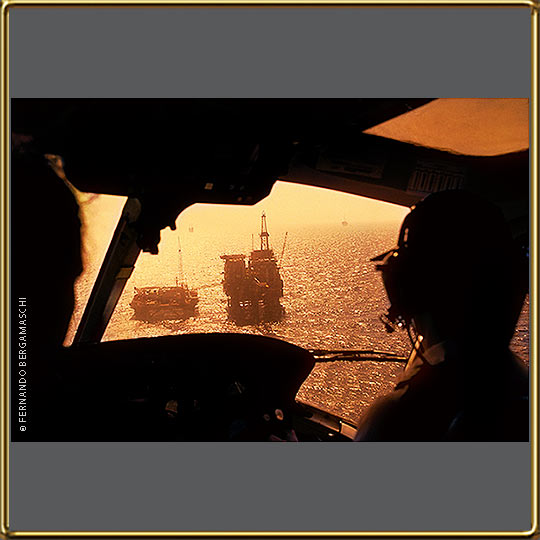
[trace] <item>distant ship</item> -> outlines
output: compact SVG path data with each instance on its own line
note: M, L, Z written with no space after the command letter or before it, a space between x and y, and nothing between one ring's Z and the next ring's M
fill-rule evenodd
M179 276L176 277L176 286L152 287L145 287L139 288L135 287L133 300L130 305L134 310L133 319L150 322L154 322L168 320L183 320L197 315L198 293L196 289L190 289L185 281L183 274L180 245L179 246Z
M272 250L269 245L269 234L267 230L266 216L263 211L261 218L260 249L252 251L248 259L244 254L227 254L220 257L225 261L224 272L223 289L228 298L227 309L229 319L240 326L270 322L276 322L282 319L284 315L284 309L279 300L283 295L283 282L280 275L278 263Z

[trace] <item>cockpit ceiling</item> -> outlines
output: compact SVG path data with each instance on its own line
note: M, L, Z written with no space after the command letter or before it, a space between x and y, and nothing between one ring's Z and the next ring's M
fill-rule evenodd
M14 133L32 136L38 152L62 156L66 176L79 191L143 198L145 208L158 208L166 220L174 220L180 210L196 202L251 205L266 197L277 179L342 191L401 205L411 205L432 192L447 189L467 189L481 193L508 210L508 215L525 217L529 209L528 99L360 99L160 99L12 100L10 121Z
M267 193L274 181L290 169L291 159L300 153L311 163L322 148L361 145L362 131L427 103L432 99L377 99L78 99L39 100L15 99L11 101L11 125L14 132L32 136L39 151L62 156L69 180L81 191L121 195L173 192L182 192L187 198L201 202L233 202L251 204Z
M529 100L524 98L490 99L464 98L441 98L366 130L365 133L454 153L481 156L492 156L524 150L529 147Z

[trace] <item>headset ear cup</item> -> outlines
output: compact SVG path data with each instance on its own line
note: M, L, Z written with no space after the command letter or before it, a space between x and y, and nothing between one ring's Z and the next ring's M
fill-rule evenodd
M411 285L409 273L410 273L406 255L401 253L396 265L396 284L398 292L399 312L400 318L407 324L411 323L412 313L413 313L412 304L413 295L411 293Z
M411 290L410 271L406 255L403 249L390 254L381 269L384 284L390 304L388 315L389 319L395 322L403 321L407 323L411 321L413 310L412 302L414 297Z

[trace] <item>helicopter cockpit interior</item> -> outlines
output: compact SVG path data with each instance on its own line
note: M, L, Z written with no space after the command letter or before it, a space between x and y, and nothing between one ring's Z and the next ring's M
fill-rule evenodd
M41 301L42 325L47 326L47 312L54 313L55 293L52 276L63 276L63 259L78 249L64 243L51 252L55 232L46 231L50 214L59 211L60 200L45 200L43 182L52 174L79 193L121 197L124 204L69 346L42 344L37 333L33 343L44 370L51 369L39 398L48 403L37 431L11 434L24 440L307 441L350 441L355 437L355 422L327 410L296 399L304 382L319 362L390 362L402 368L408 356L396 351L381 352L376 346L356 350L304 347L280 338L270 332L211 331L183 333L181 325L168 335L103 340L107 328L143 253L155 257L163 247L162 238L177 228L179 218L195 205L231 205L248 208L263 202L277 185L301 185L377 200L407 209L431 192L460 188L480 194L501 207L517 241L528 247L529 217L529 147L491 155L470 155L373 134L373 128L441 101L433 99L15 99L11 101L12 151L12 219L20 224L12 230L14 299L28 296L29 309ZM61 402L70 404L60 422L55 416ZM351 284L350 294L360 299L365 292ZM343 216L343 230L352 216ZM23 292L32 280L31 294ZM261 243L267 230L261 228Z

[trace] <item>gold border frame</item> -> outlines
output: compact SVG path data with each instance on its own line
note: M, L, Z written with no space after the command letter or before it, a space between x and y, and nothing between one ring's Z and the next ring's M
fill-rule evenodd
M8 161L10 142L8 129L9 97L8 75L9 49L9 8L14 7L185 7L362 7L484 7L488 8L519 7L531 9L531 81L530 114L531 185L530 196L531 234L531 271L530 326L533 330L530 337L530 375L533 382L531 396L531 529L524 531L501 531L493 532L471 531L406 531L402 532L360 531L312 532L284 531L223 532L205 531L194 532L176 531L9 531L9 317L8 260L7 247L3 247L0 256L0 288L2 303L0 314L0 385L4 391L0 404L0 475L2 479L0 513L0 538L66 538L70 537L91 538L117 537L123 538L226 537L396 537L514 537L531 538L540 532L538 520L539 501L538 496L539 475L538 459L538 337L535 332L538 328L538 198L539 166L538 147L539 103L538 62L539 56L538 19L540 0L338 0L334 2L330 0L161 0L154 2L147 0L1 0L1 73L0 110L3 118L0 145L1 166L0 173L0 193L5 196L1 199L0 238L3 246L7 246L9 238L9 166Z

